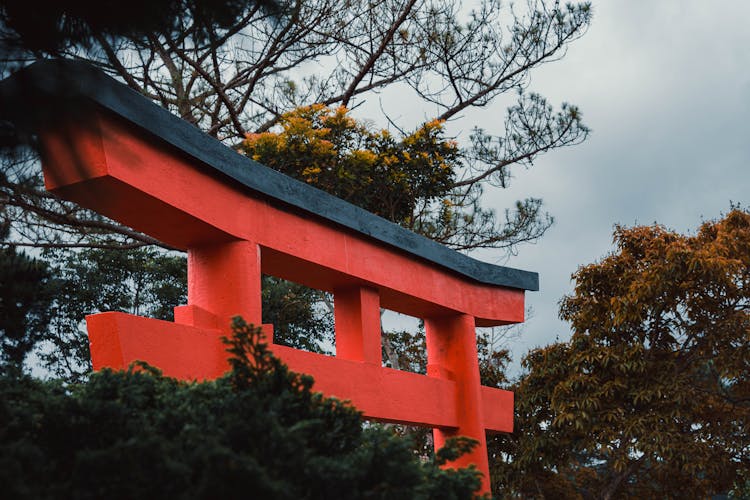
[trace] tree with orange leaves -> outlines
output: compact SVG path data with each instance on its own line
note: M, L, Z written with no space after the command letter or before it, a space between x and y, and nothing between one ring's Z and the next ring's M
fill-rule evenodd
M740 487L750 467L750 212L734 207L722 220L703 223L695 235L681 235L658 225L615 229L616 250L599 262L581 268L574 274L575 292L561 300L561 318L572 323L572 339L530 352L524 362L528 372L516 387L518 428L510 441L499 442L499 449L509 451L510 459L497 463L494 480L526 497L619 498L703 498Z

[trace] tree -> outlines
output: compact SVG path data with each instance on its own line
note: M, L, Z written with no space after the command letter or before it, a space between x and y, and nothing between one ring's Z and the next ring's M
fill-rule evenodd
M220 140L236 146L250 133L264 133L279 123L287 112L307 104L353 108L387 88L400 88L431 108L437 121L457 119L466 109L485 106L504 93L518 92L518 103L508 109L504 131L494 135L478 129L473 132L459 168L453 170L452 187L461 194L468 216L455 218L451 236L437 234L457 248L512 248L515 244L539 238L553 221L538 199L524 199L500 218L480 206L482 186L507 186L513 166L528 167L539 154L583 141L588 133L577 107L565 104L556 112L541 95L525 92L532 69L561 57L569 43L583 34L591 19L590 5L563 5L532 0L523 8L505 8L496 2L484 2L467 15L455 0L425 1L334 2L327 0L298 0L281 3L276 15L251 2L231 2L231 14L218 23L206 23L193 7L168 18L168 23L146 29L111 31L96 28L96 22L83 31L86 43L20 54L28 58L49 55L86 59ZM22 165L5 165L2 192L6 220L16 226L16 244L126 247L155 244L152 239L48 196L41 187L37 173ZM436 219L440 217L443 205L439 203L424 208ZM72 239L65 232L70 229L86 237ZM396 129L405 128L388 117Z
M56 381L43 382L26 377L0 376L0 475L6 494L14 498L67 497L83 498L156 496L174 498L245 498L250 491L257 498L291 499L346 498L470 499L481 483L476 469L444 470L438 467L475 445L468 440L456 439L424 463L412 454L407 443L376 427L362 428L360 413L349 404L311 392L312 377L293 373L267 350L261 331L235 319L233 340L228 341L232 371L214 382L182 382L162 376L152 367L138 364L123 372L104 370L93 375L86 384L64 385Z
M523 361L528 373L518 382L517 432L505 449L512 457L495 470L497 481L528 497L562 497L562 491L575 498L705 497L729 491L735 483L741 486L750 468L750 364L750 212L735 207L720 220L703 223L695 235L682 235L658 226L615 228L616 251L597 263L582 267L574 274L575 292L562 300L560 316L572 324L572 339L532 351Z
M5 365L21 371L26 356L45 335L50 313L50 307L56 292L56 283L46 263L40 260L31 258L13 247L0 248L0 366Z
M44 336L49 319L50 307L56 294L57 283L46 262L30 257L23 252L18 252L14 246L0 247L0 369L22 371L26 357ZM9 225L0 225L0 242L8 236Z
M39 356L43 365L55 375L71 381L78 381L87 376L91 370L89 347L84 320L86 315L106 311L119 311L173 321L173 307L186 303L187 275L185 258L180 255L164 254L153 247L128 250L86 249L79 250L63 249L47 250L45 257L55 263L51 272L56 277L57 285L55 299L48 312L49 321L46 325Z
M332 309L332 298L326 293L284 280L264 275L262 279L262 316L263 324L273 324L273 343L313 352L332 354L330 348L335 343L334 320Z
M392 221L415 228L418 208L447 195L452 186L458 163L458 148L456 142L443 140L442 124L437 121L427 123L398 141L387 129L374 131L349 116L347 108L341 107L334 109L319 105L311 105L286 113L279 119L280 133L249 134L242 144L243 151L255 160L287 175L294 177Z

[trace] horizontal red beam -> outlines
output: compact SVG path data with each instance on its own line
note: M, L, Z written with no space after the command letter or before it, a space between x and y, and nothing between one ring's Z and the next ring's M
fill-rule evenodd
M107 312L86 316L92 361L94 370L100 370L104 368L125 369L134 361L144 361L160 369L165 375L183 380L204 380L217 378L228 371L226 347L220 340L222 333L218 330L199 328L156 319L140 317L119 312Z
M315 389L329 396L351 401L366 417L389 422L447 428L457 427L458 419L454 402L456 398L455 383L418 374L387 368L373 364L348 360L302 351L284 346L274 345L273 350L294 371L312 375L315 379Z
M456 407L455 382L351 360L302 351L274 344L271 349L295 372L311 374L315 380L314 388L327 395L350 401L368 418L385 421L444 428L457 427L462 409ZM226 347L219 339L221 333L217 330L196 327L116 312L109 312L86 316L95 371L103 368L126 369L133 361L141 360L161 369L165 375L188 380L212 379L223 375L228 369ZM491 431L512 432L513 393L488 387L482 387L482 396L485 428Z
M489 431L510 433L513 432L514 418L514 392L485 386L481 386L481 390L483 414L485 429Z

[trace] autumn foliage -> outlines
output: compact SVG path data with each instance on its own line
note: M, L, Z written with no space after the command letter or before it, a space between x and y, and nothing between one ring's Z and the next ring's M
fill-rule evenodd
M459 165L459 150L456 143L444 138L443 122L436 120L427 122L408 135L396 139L388 130L374 130L350 117L345 107L331 108L317 104L296 109L283 115L279 122L280 131L248 135L241 148L252 159L292 177L296 178L383 217L395 222L408 224L420 204L447 196L453 186L455 170Z
M572 323L572 339L530 352L524 361L527 372L517 387L517 432L511 440L496 442L495 446L510 453L513 459L496 462L495 479L498 485L515 490L525 497L578 498L701 498L730 491L750 468L750 244L750 213L735 208L722 220L704 223L695 235L685 236L658 226L615 228L615 251L597 263L582 267L574 274L575 292L561 301L561 318Z

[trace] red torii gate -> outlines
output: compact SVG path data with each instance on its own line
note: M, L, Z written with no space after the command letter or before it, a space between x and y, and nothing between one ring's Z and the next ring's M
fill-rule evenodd
M480 385L474 327L523 322L525 290L538 290L537 274L483 263L443 247L329 195L244 158L119 83L81 63L42 62L1 83L2 98L22 99L35 107L55 110L42 121L31 124L39 131L46 189L188 252L188 305L175 307L175 323L115 312L87 316L93 367L126 368L133 360L144 360L162 369L168 375L184 379L210 379L221 375L229 368L220 336L229 334L230 317L241 314L249 323L261 324L261 272L333 293L334 299L336 357L326 356L274 344L273 351L294 370L315 376L315 390L350 401L370 419L433 427L436 449L450 436L461 435L477 439L480 446L451 465L475 464L484 475L483 491L490 491L485 431L513 431L513 393ZM428 362L427 376L381 367L380 307L424 319Z

